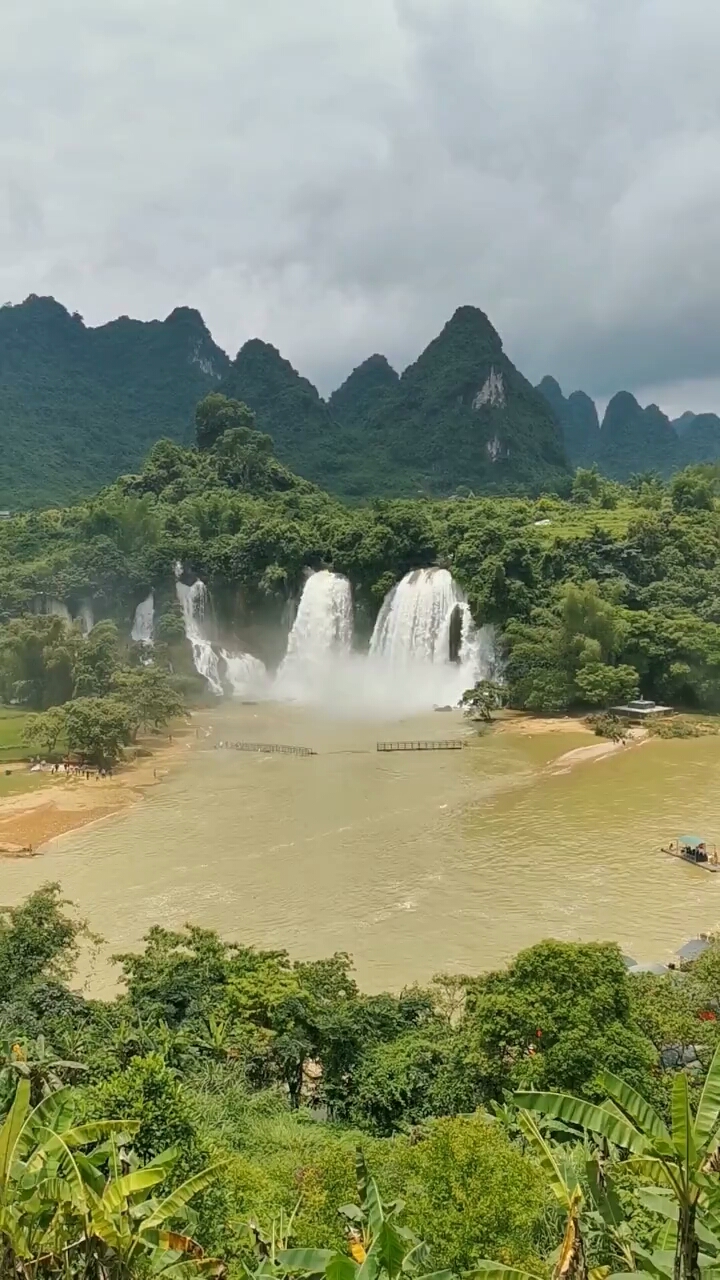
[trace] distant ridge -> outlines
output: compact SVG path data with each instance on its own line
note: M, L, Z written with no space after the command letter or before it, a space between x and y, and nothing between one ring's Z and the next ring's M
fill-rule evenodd
M501 338L483 311L462 305L414 362L399 374L379 352L360 363L326 401L274 346L257 338L247 341L233 361L215 344L198 310L179 306L163 320L139 321L124 316L93 329L53 298L31 295L22 304L0 307L0 510L65 504L94 492L121 474L136 471L153 444L162 437L188 444L194 437L194 406L212 389L245 401L256 414L258 427L272 436L278 458L300 475L347 499L467 493L531 493L567 489L573 467L597 465L605 474L624 481L634 472L656 470L666 475L690 463L720 460L720 418L714 414L684 414L673 422L655 406L642 407L631 393L619 392L609 403L601 426L593 400L580 389L566 397L556 379L547 376L534 388L504 353Z
M253 339L242 347L219 389L249 405L257 415L258 427L272 436L279 457L296 471L346 497L435 495L444 496L461 489L489 492L537 491L566 483L570 475L559 425L542 397L506 357L497 331L479 308L461 306L414 363L398 376L384 356L376 354L361 364L325 403L314 388L269 344Z
M0 307L0 508L60 504L94 491L120 474L137 468L153 443L163 435L185 443L192 438L194 408L197 400L217 385L229 365L227 355L214 343L198 311L178 307L163 321L142 322L123 317L94 329L86 326L79 315L70 313L53 298L30 296L23 304Z
M624 482L632 475L654 471L665 477L689 465L720 460L720 417L711 413L696 415L688 411L672 422L655 404L642 407L631 393L622 391L613 396L607 405L602 424L598 423L594 401L580 390L565 398L556 380L546 375L537 386L562 425L565 446L571 465L585 467L595 465L604 475Z

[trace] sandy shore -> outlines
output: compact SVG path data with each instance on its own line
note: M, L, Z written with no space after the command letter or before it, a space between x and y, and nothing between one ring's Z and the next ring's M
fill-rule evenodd
M151 737L140 742L151 754L117 769L112 778L44 776L45 784L35 790L0 799L0 859L40 855L51 840L69 831L84 827L119 813L142 799L149 788L157 785L186 759L187 753L205 731L194 723L174 730L171 741L166 737ZM625 744L598 739L583 721L574 717L535 717L517 713L506 713L493 725L493 732L520 734L528 736L573 734L587 736L589 745L574 748L557 756L544 769L551 774L566 772L580 763L597 761L647 739L647 732L642 728L630 729Z
M579 763L598 761L616 753L639 745L648 740L648 730L642 726L628 726L626 740L617 742L598 738L582 719L570 716L536 717L509 712L495 726L495 732L506 733L518 733L526 736L543 735L579 734L589 737L588 745L574 748L559 755L546 766L546 771L552 774L567 772Z
M90 778L45 774L46 784L31 792L14 795L0 800L0 846L16 847L17 852L0 852L0 858L36 856L51 839L67 832L107 818L138 802L150 788L159 784L172 770L180 765L195 742L198 729L193 725L174 729L171 740L165 735L141 740L138 745L148 750L151 754L117 768L111 778Z
M553 734L574 733L583 734L594 737L594 733L580 718L569 716L559 716L549 717L531 716L521 712L506 711L494 722L493 731L497 733L520 733L527 736Z

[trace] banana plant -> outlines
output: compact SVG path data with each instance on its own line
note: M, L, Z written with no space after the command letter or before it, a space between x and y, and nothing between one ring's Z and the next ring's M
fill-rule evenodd
M214 1183L221 1164L217 1163L194 1175L160 1201L150 1194L165 1178L177 1154L173 1151L164 1152L147 1166L130 1167L112 1137L107 1149L101 1149L96 1158L83 1160L81 1166L85 1179L89 1216L86 1232L88 1242L114 1276L130 1277L136 1274L142 1261L149 1262L152 1274L170 1277L206 1275L221 1276L226 1268L218 1259L206 1257L202 1248L190 1235L169 1225L184 1217L191 1199ZM106 1177L97 1165L106 1159L110 1168Z
M51 1260L64 1257L78 1234L84 1232L89 1219L85 1184L78 1164L77 1149L105 1138L112 1132L133 1132L133 1125L125 1121L102 1121L73 1127L72 1092L68 1087L52 1093L33 1109L30 1104L31 1081L23 1076L18 1084L14 1098L0 1132L0 1274L34 1274L42 1274L40 1262L49 1269Z
M30 1104L30 1080L22 1077L0 1132L0 1274L32 1280L63 1275L89 1280L125 1280L136 1273L141 1258L153 1272L176 1280L198 1274L221 1275L222 1267L218 1260L205 1258L201 1247L189 1236L172 1230L172 1224L182 1217L191 1198L214 1180L217 1166L199 1173L161 1200L149 1199L149 1192L167 1176L170 1152L146 1168L130 1168L133 1159L125 1153L126 1144L140 1126L128 1120L102 1120L74 1126L73 1092L69 1087L52 1093L33 1109Z
M47 1045L44 1036L39 1035L35 1041L3 1041L0 1045L0 1097L4 1094L8 1101L12 1098L17 1081L26 1077L31 1083L31 1102L34 1106L50 1093L61 1089L64 1084L63 1076L84 1073L87 1069L83 1063L58 1057ZM5 1109L0 1102L0 1111Z
M515 1095L519 1106L573 1124L629 1153L626 1164L637 1173L662 1188L668 1188L678 1213L672 1268L673 1280L699 1280L702 1264L718 1266L712 1254L700 1257L700 1235L704 1232L713 1242L720 1227L720 1049L718 1045L709 1068L695 1114L691 1110L687 1075L681 1071L674 1078L671 1107L671 1124L669 1128L649 1102L624 1081L608 1071L600 1072L599 1080L608 1097L601 1107L566 1094L522 1092Z
M339 1211L345 1223L348 1242L348 1253L318 1249L290 1249L278 1251L277 1260L285 1275L323 1276L328 1280L396 1280L401 1276L421 1280L454 1280L449 1270L423 1274L429 1258L429 1248L408 1229L398 1223L405 1205L400 1200L384 1205L375 1180L368 1172L363 1154L358 1150L356 1154L356 1170L360 1205L344 1205Z

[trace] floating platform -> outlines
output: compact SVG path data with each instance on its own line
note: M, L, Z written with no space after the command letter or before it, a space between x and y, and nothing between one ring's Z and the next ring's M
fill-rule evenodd
M377 752L431 751L462 750L465 744L460 738L451 740L421 740L407 741L377 742L376 746Z
M244 742L222 742L214 745L218 748L247 752L304 756L313 756L318 753L308 747L268 743Z

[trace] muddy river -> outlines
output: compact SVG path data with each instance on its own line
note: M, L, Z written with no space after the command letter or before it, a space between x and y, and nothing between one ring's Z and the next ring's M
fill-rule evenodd
M57 880L108 944L96 960L90 986L100 993L113 985L109 953L136 945L154 922L173 928L189 920L258 946L284 947L297 957L318 957L341 949L353 954L360 983L372 990L426 980L438 971L471 972L499 964L526 945L545 937L616 940L638 960L668 959L687 937L720 924L720 877L676 862L657 850L662 842L687 829L720 842L720 738L647 743L604 759L567 766L553 764L562 753L595 741L585 735L496 733L476 738L457 713L435 713L394 723L333 721L306 710L276 705L240 706L227 702L207 717L208 733L178 770L132 810L86 830L60 837L39 859L0 863L1 900L13 903L46 879ZM376 740L460 737L468 738L463 751L388 754L376 752ZM246 754L215 745L230 739L310 746L313 757Z

